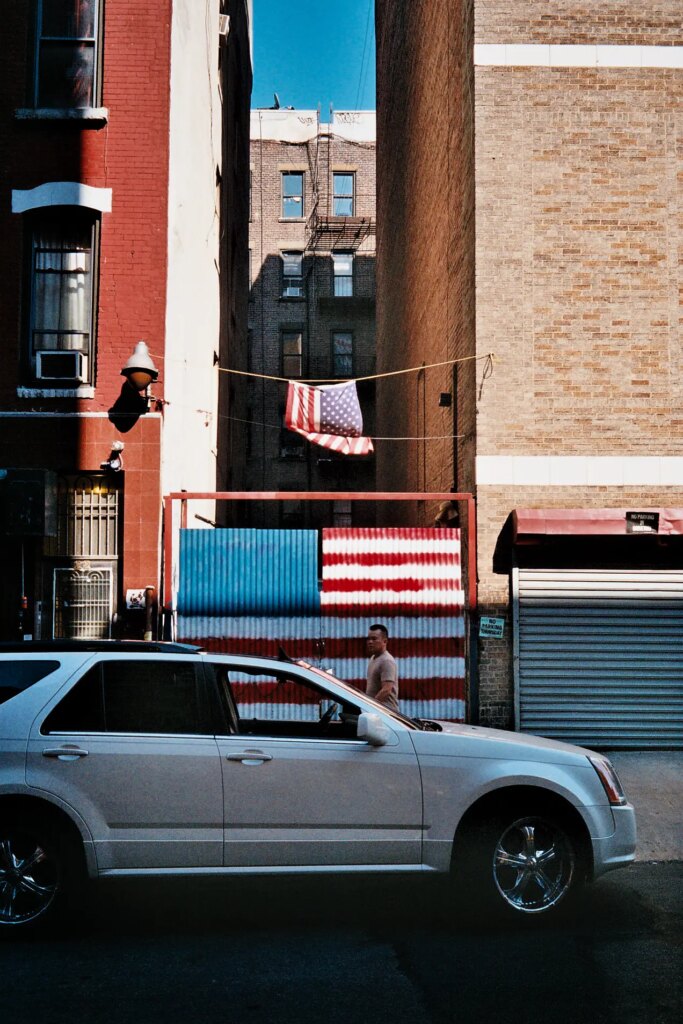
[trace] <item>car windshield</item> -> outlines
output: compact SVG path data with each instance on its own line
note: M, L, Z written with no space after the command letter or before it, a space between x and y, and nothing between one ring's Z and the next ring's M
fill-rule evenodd
M296 664L314 673L323 679L328 681L332 680L336 684L344 688L355 698L357 698L359 690L348 683L338 678L332 673L318 668L303 660L297 660ZM391 709L375 699L365 694L362 694L364 700L374 705L385 714L387 714L408 727L412 729L422 729L423 727L421 723L406 716L397 711Z

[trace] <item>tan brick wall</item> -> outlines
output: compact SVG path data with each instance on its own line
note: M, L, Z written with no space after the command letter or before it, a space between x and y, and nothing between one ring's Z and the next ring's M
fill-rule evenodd
M582 3L577 0L479 0L476 5L475 38L477 43L509 43L647 45L680 45L682 41L682 16L680 0L598 0Z
M683 150L683 74L674 71L476 68L477 143L477 335L479 351L496 352L495 372L483 391L478 420L478 452L540 454L678 454L678 434L683 423L683 358L679 296L683 294L683 197L680 155Z

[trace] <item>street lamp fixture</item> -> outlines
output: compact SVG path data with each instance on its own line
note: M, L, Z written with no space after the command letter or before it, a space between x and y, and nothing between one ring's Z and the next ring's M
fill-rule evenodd
M122 368L121 373L132 387L138 392L144 392L150 384L158 379L159 372L153 362L146 343L141 339L136 345L133 353Z

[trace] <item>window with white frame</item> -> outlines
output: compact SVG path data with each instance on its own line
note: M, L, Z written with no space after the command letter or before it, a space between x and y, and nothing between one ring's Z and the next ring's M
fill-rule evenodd
M101 37L100 27L102 0L37 0L34 102L38 108L76 109L96 106L99 102L101 51L100 41Z
M282 184L282 200L281 217L288 219L304 218L304 196L303 192L304 182L304 172L282 172L281 176Z
M355 175L351 172L333 172L333 216L349 217L354 216L355 184Z
M287 298L302 298L304 294L303 281L303 256L302 252L291 251L282 253L282 297Z
M332 336L333 377L351 378L353 375L353 333L349 331L333 331Z
M337 297L349 297L353 295L353 253L332 253L333 267L333 294Z
M97 222L94 212L75 207L60 207L35 213L29 220L31 259L27 294L29 298L28 321L29 340L27 358L28 376L33 380L60 387L89 382L93 379L94 359Z

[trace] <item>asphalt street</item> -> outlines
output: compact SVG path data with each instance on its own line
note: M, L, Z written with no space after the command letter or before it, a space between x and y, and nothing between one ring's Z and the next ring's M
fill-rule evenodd
M683 915L683 863L639 864L605 877L592 886L575 911L557 923L530 927L494 925L486 920L457 919L441 885L374 878L266 879L108 882L92 889L86 909L52 935L0 944L0 982L3 1019L14 1024L71 1024L75 1020L145 1024L188 1022L283 1024L365 1024L369 1021L397 1024L443 1024L464 1021L490 1022L510 1019L519 1024L677 1024L681 1017L681 919Z

